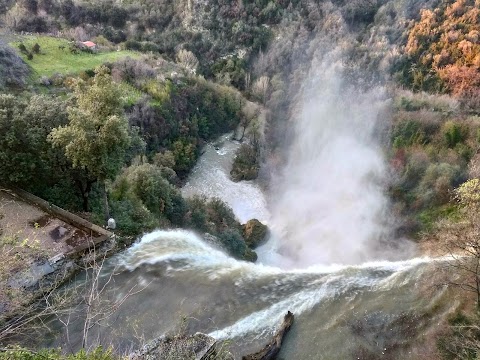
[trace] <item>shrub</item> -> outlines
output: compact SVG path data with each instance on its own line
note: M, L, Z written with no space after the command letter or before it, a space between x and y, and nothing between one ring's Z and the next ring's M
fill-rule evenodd
M173 147L172 152L174 156L175 162L175 171L178 173L184 174L188 172L194 164L198 155L196 147L194 144L188 142L188 140L183 138L178 140L173 143Z
M251 180L255 179L258 175L259 167L257 156L258 155L256 149L252 146L247 144L243 144L237 151L236 155L233 162L232 169L230 173L234 181L247 180Z
M159 153L155 154L153 160L154 164L158 166L162 166L170 168L174 168L175 164L175 159L174 154L170 151L168 150L161 153Z
M137 51L141 50L142 46L143 45L139 42L134 40L127 40L125 43L125 48L129 50L133 50Z
M179 192L164 176L166 169L172 171L171 169L159 167L151 164L144 164L140 165L132 165L119 175L112 186L111 193L112 209L118 208L113 212L122 217L124 224L121 230L126 232L129 235L138 234L144 225L146 229L150 229L154 226L158 226L161 221L165 222L170 221L171 224L182 225L187 211L187 206ZM120 209L129 209L126 214L120 214L116 211L125 211Z
M243 238L238 229L226 229L217 236L221 242L226 248L231 255L237 258L242 259L246 253L247 247Z
M419 185L419 189L420 193L419 196L425 204L431 204L436 205L446 203L450 198L450 193L456 185L462 181L463 176L460 166L456 165L457 166L445 163L439 163L435 164L431 164L426 170Z
M217 229L221 229L225 227L236 227L239 225L231 208L219 198L212 198L207 204L207 209L209 217L209 221L216 225Z
M430 164L430 160L428 156L424 150L420 148L421 149L412 149L408 154L406 164L400 182L402 188L405 193L410 191L414 189L418 184L422 178L427 168Z
M457 122L452 121L448 121L444 123L444 124L441 130L446 143L449 148L454 148L458 144L465 141L468 134L468 130L464 125Z
M209 201L203 196L195 196L187 200L188 212L186 217L185 226L204 233L207 232L217 237L231 256L241 259L246 259L254 262L257 256L253 251L247 252L247 246L241 232L241 225L237 220L231 208L218 198L214 198Z
M20 43L18 46L19 49L22 53L27 54L28 54L28 51L23 43Z
M39 54L40 52L40 45L37 43L35 43L32 48L32 52L36 54Z
M160 168L154 165L147 164L136 166L132 166L127 169L124 174L126 177L131 192L142 201L146 208L154 214L163 215L172 210L172 194L178 191L162 176L162 172Z
M398 148L410 146L414 144L421 144L424 140L424 136L423 132L420 128L419 124L413 120L409 120L405 122L400 122L396 124L393 130L391 135L394 148Z
M159 226L159 222L142 204L138 199L125 198L121 200L112 199L109 201L110 205L110 210L112 215L116 221L118 231L120 231L122 235L131 236L137 236L142 233L153 229Z
M167 208L165 214L168 220L170 220L172 224L179 226L183 225L185 221L185 217L188 210L188 206L186 201L183 198L180 192L174 190L171 194L171 207Z
M0 360L76 360L114 360L116 357L111 350L103 350L101 346L88 352L83 349L74 354L67 355L63 355L59 349L43 349L39 351L32 351L25 348L15 347L11 347L1 351L0 354Z
M204 232L210 231L207 225L207 216L206 201L207 203L206 197L195 196L187 200L188 211L187 222L187 226L199 231Z

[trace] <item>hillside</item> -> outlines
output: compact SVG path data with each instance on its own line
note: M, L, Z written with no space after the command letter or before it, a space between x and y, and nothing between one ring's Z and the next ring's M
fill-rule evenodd
M222 152L215 139L228 132L240 143L230 174L235 181L250 181L263 187L272 216L271 227L291 225L290 232L310 234L302 229L338 210L340 214L356 196L377 189L386 199L379 211L387 215L372 226L382 228L377 247L401 254L404 239L410 239L423 255L446 255L454 251L469 252L478 260L478 179L480 175L480 8L478 0L391 0L269 1L265 0L143 1L0 0L0 183L22 188L101 225L114 215L122 241L128 245L144 233L160 228L183 228L214 236L212 241L236 259L255 261L257 257L233 211L219 199L185 198L179 189L185 184L207 144ZM448 326L448 321L478 325L480 321L472 309L479 286L480 271L457 267L461 287L474 291L462 300L435 336L455 338L455 345L435 348L430 355L456 359L463 350L462 335L478 348L478 334L469 327L465 332ZM314 212L302 214L323 190L317 185L331 174L318 173L326 163L344 161L353 172L379 155L382 164L366 170L359 189L347 174L331 185L351 187L357 192ZM356 144L349 133L341 147L333 137L354 127L341 122L354 117L367 122L365 133L357 130L360 142L375 143L368 159L357 159ZM317 157L310 145L330 147L345 156ZM299 190L288 199L285 183L290 178ZM294 244L282 246L280 253L296 252ZM360 231L353 231L352 238L370 226L366 215ZM80 44L86 40L96 43L93 51ZM311 254L305 242L296 248ZM303 187L315 192L302 198Z
M78 50L72 49L72 43L64 39L45 36L21 36L15 41L10 43L11 47L18 48L22 45L28 50L19 53L23 60L30 65L35 79L43 77L50 77L55 74L77 74L82 71L91 70L107 62L114 62L128 57L134 59L139 57L138 53L126 50L120 51L112 51L112 49L106 48L89 53ZM36 52L28 49L32 49L37 43L39 47ZM31 60L28 56L32 56Z

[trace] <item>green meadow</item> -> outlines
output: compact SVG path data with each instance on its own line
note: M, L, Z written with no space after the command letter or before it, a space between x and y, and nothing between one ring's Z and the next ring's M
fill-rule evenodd
M33 69L35 78L43 76L51 76L56 73L64 74L73 73L77 73L94 68L106 62L113 62L126 57L136 58L141 57L139 53L127 50L113 51L103 51L101 48L98 52L92 53L83 52L75 53L71 53L69 49L70 42L64 39L44 36L24 36L18 41L10 43L18 52L27 64ZM18 47L20 43L24 44L27 50L31 51L35 43L40 44L40 54L33 54L33 60L28 60L26 55L20 52Z

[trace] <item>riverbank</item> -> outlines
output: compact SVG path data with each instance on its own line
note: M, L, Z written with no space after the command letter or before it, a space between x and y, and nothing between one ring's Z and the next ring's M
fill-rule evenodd
M0 246L2 251L0 257L0 341L12 335L34 315L40 306L38 301L47 297L57 288L69 280L79 271L115 252L118 248L118 242L114 234L77 216L20 189L1 187L0 192Z

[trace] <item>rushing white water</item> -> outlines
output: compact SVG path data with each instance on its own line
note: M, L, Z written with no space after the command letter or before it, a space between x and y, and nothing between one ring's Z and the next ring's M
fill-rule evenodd
M108 299L126 299L114 315L92 329L90 338L126 349L139 343L172 331L184 316L188 317L188 332L203 331L218 339L233 339L231 349L237 358L262 346L275 330L287 311L295 313L295 323L282 348L280 359L374 359L392 351L394 358L420 358L404 344L420 338L428 327L445 308L443 289L428 289L422 282L424 273L434 274L432 260L426 257L392 262L378 249L389 236L388 202L384 195L385 163L376 133L380 112L385 103L381 89L362 93L348 86L342 78L342 66L322 64L320 73L312 73L312 80L304 97L303 110L295 123L296 137L289 152L290 156L272 196L270 214L262 189L254 182L231 182L229 172L234 153L239 145L225 135L218 150L209 144L181 192L186 196L201 195L220 198L229 204L241 222L256 218L269 224L274 234L267 244L258 249L259 262L255 264L236 260L208 244L197 234L184 230L158 230L146 235L130 249L108 260L103 268L102 299L107 299L99 307L108 305ZM68 332L57 326L48 345L61 345L67 336L71 339L81 339L83 308L80 304L68 316ZM417 317L428 313L431 320L415 323ZM80 320L70 322L76 312Z
M253 181L233 182L230 177L229 173L231 169L232 161L236 150L240 147L240 143L231 140L231 134L227 134L218 139L219 148L217 151L212 144L208 144L205 148L203 154L189 176L188 181L182 189L182 194L187 197L195 195L202 195L210 198L219 197L231 207L239 220L244 223L253 218L255 218L265 223L269 221L269 215L266 204L266 200L262 191L258 185Z
M443 292L440 288L426 297L420 280L425 272L432 273L432 260L427 257L395 262L383 260L354 265L317 265L301 269L286 270L276 267L235 260L207 243L198 235L184 230L159 230L146 235L130 249L110 259L104 264L99 287L103 290L98 303L93 304L94 308L110 307L113 300L126 299L115 313L90 330L91 346L97 341L124 349L137 346L139 339L146 341L172 331L186 316L189 332L203 331L218 339L232 339L231 349L237 357L261 347L276 329L287 310L295 314L295 325L282 348L282 357L286 359L349 359L364 348L376 354L390 348L398 350L397 345L416 334L413 326L406 335L402 333L402 321L435 308L441 310ZM68 335L73 349L79 346L82 335L84 307L80 304L68 312L63 321L68 323ZM50 338L46 335L38 336L44 346L63 346L67 334L62 325L54 320L49 326L53 331ZM375 343L365 343L364 336L375 336ZM360 335L357 330L358 326L366 327Z
M301 349L289 347L288 340L283 352L287 358L308 359L329 359L336 355L346 359L362 343L355 340L349 329L355 321L371 314L382 317L374 321L383 324L394 323L399 316L404 316L406 312L430 307L435 298L427 298L410 291L422 273L429 270L430 258L418 258L399 262L383 261L371 262L358 265L317 265L302 269L284 270L277 267L238 261L205 243L200 236L185 230L168 231L156 231L144 236L141 241L124 253L109 261L105 268L105 280L114 272L114 285L111 290L116 298L122 298L130 291L133 284L148 285L140 294L126 301L115 317L114 328L126 330L120 333L120 338L131 338L129 327L133 317L142 323L142 331L152 337L169 331L178 321L179 313L185 312L193 318L192 331L201 330L218 339L232 339L234 343L233 350L238 355L258 346L271 336L287 311L293 311L298 322L307 328L292 340L292 344L299 341L298 337L311 332L319 332L323 337L307 344ZM334 342L337 348L327 350ZM340 324L332 319L343 319ZM346 341L350 342L348 346L341 344Z
M257 281L263 278L276 278L281 277L292 283L302 284L309 276L308 285L303 288L299 287L299 291L263 310L249 315L232 326L212 333L215 337L240 336L249 332L274 328L283 314L288 310L294 310L298 315L311 308L325 298L332 297L340 288L354 286L368 287L388 285L390 280L399 273L406 272L421 264L429 263L432 259L426 258L419 258L398 262L382 261L366 263L359 265L318 265L303 269L298 269L286 271L279 268L235 260L219 250L213 248L192 232L181 230L172 231L156 231L144 236L141 242L135 245L123 255L121 260L116 263L132 272L146 265L155 266L162 264L168 264L165 275L172 276L178 272L187 272L194 271L206 275L211 280L227 277L235 279L235 286L242 288L251 282ZM276 295L266 293L262 297L277 300ZM380 281L378 276L370 276L374 273L381 274ZM280 287L282 283L275 283ZM313 285L320 285L317 289Z
M277 251L289 259L294 266L309 266L314 264L335 262L355 264L384 256L378 256L379 243L390 236L388 201L385 194L386 174L386 164L377 132L380 121L387 121L379 116L386 103L381 87L368 91L353 88L345 81L342 66L328 58L312 72L304 97L303 109L295 120L295 138L288 152L289 156L278 186L273 192L271 201L273 205L271 224L277 239Z

